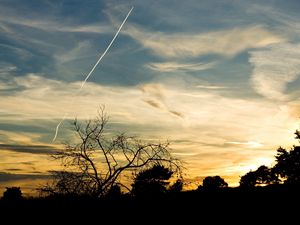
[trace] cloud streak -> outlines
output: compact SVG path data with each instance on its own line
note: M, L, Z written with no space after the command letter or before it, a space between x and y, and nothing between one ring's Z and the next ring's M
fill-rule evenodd
M26 145L8 144L0 144L0 150L4 150L9 151L26 153L33 154L44 154L46 155L55 153L57 150L57 148L51 146L39 145Z
M12 173L0 172L0 182L5 182L17 180L30 179L49 179L50 177L50 175L34 174L18 174Z
M13 28L15 26L22 26L28 28L40 30L47 32L61 32L68 33L66 32L90 33L100 34L105 33L109 33L113 30L108 26L100 23L78 24L72 24L66 20L61 20L57 21L58 19L56 14L56 17L52 17L51 14L43 15L45 16L49 16L48 18L44 19L40 17L38 19L33 17L34 18L27 17L17 13L12 14L11 10L1 10L0 19L0 28L3 32L8 33L14 33Z
M126 31L126 34L130 36L136 40L146 48L151 50L155 54L162 57L180 58L183 57L195 57L210 54L214 54L226 56L233 56L248 49L265 47L271 44L283 42L285 39L279 35L261 26L257 26L243 27L232 29L203 33L188 34L172 33L174 34L148 31L131 25Z
M166 111L170 114L177 117L184 118L184 114L178 111L171 108L167 103L167 91L162 85L153 83L154 84L149 84L141 85L140 88L146 97L143 101L149 105L153 107L161 110Z
M263 147L263 144L260 143L255 141L248 141L244 142L236 141L228 141L230 142L226 142L225 144L234 145L240 145L247 148L258 148Z
M170 62L166 62L162 63L151 63L146 66L152 70L161 72L165 72L184 71L197 71L206 70L211 68L214 67L215 63L214 62L208 63L185 63Z

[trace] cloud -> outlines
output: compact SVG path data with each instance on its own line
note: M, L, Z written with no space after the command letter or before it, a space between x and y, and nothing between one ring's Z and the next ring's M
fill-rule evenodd
M263 147L263 144L260 143L255 141L239 142L240 141L228 141L230 142L226 142L225 144L234 145L240 145L246 148L258 148Z
M223 86L209 85L197 85L196 88L203 89L209 89L214 90L225 89L228 87Z
M4 144L0 144L0 150L4 150L9 151L26 153L35 154L52 154L57 151L57 149L53 147L49 146L39 145L22 145Z
M6 169L6 171L23 171L21 169L17 168L10 168Z
M170 62L166 62L164 63L151 63L147 65L147 67L153 70L161 72L165 72L182 71L197 71L206 70L211 68L216 64L214 63L184 63Z
M297 79L300 75L300 44L279 44L273 45L261 50L251 51L249 61L254 67L251 80L254 90L258 93L267 98L271 99L280 100L284 100L288 98L288 94L285 94L287 84Z
M155 54L162 57L176 57L178 58L186 56L191 56L193 57L210 54L215 54L227 56L233 56L241 52L251 48L259 48L267 46L271 44L283 42L285 39L278 34L270 31L264 27L259 25L255 26L246 27L203 33L190 34L172 33L166 33L149 31L133 26L128 25L129 28L125 31L127 35L131 36L146 48L151 50Z
M5 75L17 70L17 67L14 65L10 63L2 62L0 62L0 75ZM1 43L0 46L1 47L2 47Z
M281 31L286 33L284 34L290 37L296 36L296 38L297 38L300 32L299 15L297 12L297 7L293 8L294 12L290 9L283 7L281 7L275 4L274 5L266 4L251 4L253 3L247 4L247 2L245 6L247 11L251 13L255 17L259 17L263 16L264 20L267 18L273 22L277 22L276 26L277 25L276 29Z
M23 60L25 60L31 57L32 57L32 53L28 50L24 48L16 47L15 45L5 44L0 43L0 48L4 49L4 51L5 51L9 50L7 51L15 53L18 56ZM8 72L15 71L13 70L9 71L6 72ZM12 38L14 38L13 36ZM12 67L11 69L13 69Z
M167 112L172 115L183 118L184 116L184 114L176 110L171 109L167 102L167 92L166 88L159 84L151 83L153 84L148 84L140 85L139 89L140 88L146 97L148 99L144 99L144 102L155 108L160 109Z
M180 112L172 110L168 110L170 113L174 115L179 117L184 118L184 114Z
M151 106L155 108L162 108L161 104L158 102L154 100L148 99L143 101L145 102Z
M34 174L16 174L12 173L0 172L0 182L5 182L17 180L30 179L30 180L39 179L49 179L50 177L50 175Z
M140 90L145 94L148 96L156 98L162 100L164 100L165 96L164 90L165 90L163 86L161 84L157 84L153 83L151 84L144 84L139 86Z
M83 57L81 56L83 55L87 55L87 54L91 49L91 44L87 41L80 41L75 47L69 51L65 52L61 54L58 54L54 56L56 60L60 63L64 63L69 62L73 60L77 60Z
M143 139L160 140L168 139L172 144L172 148L179 152L196 155L177 156L188 160L191 175L197 175L201 170L207 174L217 173L221 175L235 174L242 174L248 169L247 165L258 166L258 159L272 159L278 146L284 144L288 146L294 144L293 133L298 127L298 116L290 114L290 107L284 102L277 103L264 98L257 99L253 98L242 99L238 96L227 97L217 92L195 87L195 83L146 83L136 86L120 87L87 82L80 95L73 95L80 85L80 82L66 82L40 77L34 73L23 77L15 78L14 86L23 88L7 96L0 96L0 108L6 110L5 118L0 117L1 121L12 121L16 124L26 124L38 121L46 127L45 131L49 136L49 142L53 137L55 126L60 120L65 112L69 113L68 119L72 121L76 115L81 120L94 118L98 105L105 104L110 117L110 121L115 131L126 131L133 135L138 135ZM20 168L25 173L32 171L32 166L42 171L46 171L54 167L43 152L53 149L43 148L41 154L33 154L38 148L31 149L32 154L28 154L20 148L15 148L14 144L30 148L32 143L39 140L39 136L29 136L24 132L15 132L1 131L1 144L11 144L11 150L2 151L0 169L4 171L8 168ZM264 145L258 148L246 148L247 145L225 143L231 140L235 141L246 140L253 140ZM70 139L66 124L62 128L58 141L65 141ZM34 165L24 165L20 163L26 161L34 161ZM19 114L17 119L8 115L15 112ZM187 140L187 142L176 142L176 140ZM70 104L75 98L75 104ZM12 161L14 164L4 164ZM38 145L43 146L40 142Z
M16 26L16 25L25 27L32 28L48 32L67 32L90 33L94 33L99 34L104 33L108 33L112 32L112 28L110 26L97 22L96 24L95 22L87 24L80 24L72 23L72 21L63 19L62 17L58 17L50 14L47 14L48 17L42 17L37 15L31 17L22 15L15 13L8 13L1 9L0 20L0 27L4 32L9 33L15 33L12 25ZM35 16L39 16L36 19Z

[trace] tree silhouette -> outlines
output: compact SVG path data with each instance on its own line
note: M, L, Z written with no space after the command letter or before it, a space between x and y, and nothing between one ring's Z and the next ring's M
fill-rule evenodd
M285 184L298 185L300 185L300 146L294 146L292 150L288 151L287 150L280 147L277 151L276 160L276 164L273 169L276 174L282 179L283 179Z
M180 171L181 167L180 161L170 155L169 143L146 143L133 137L127 136L124 134L119 134L114 136L105 130L108 121L108 117L104 111L104 107L101 107L98 113L98 117L94 120L90 120L83 124L79 123L76 118L73 124L79 141L76 145L68 145L65 150L59 151L52 156L55 159L61 160L64 170L53 172L53 182L45 186L40 191L53 194L63 194L90 195L100 197L109 192L111 188L117 185L126 186L120 182L120 178L124 175L132 173L138 173L138 171L147 169L159 164L164 166L172 171Z
M209 177L205 177L205 180L204 178L202 186L199 186L198 189L209 190L216 190L221 188L225 188L229 186L228 185L225 181L224 179L219 176L207 176Z
M275 156L276 160L276 164L273 169L276 174L282 179L283 179L285 184L296 185L300 185L300 146L293 146L293 148L289 151L281 147L277 150L277 155ZM296 130L295 134L295 138L300 141L300 131Z
M258 170L248 172L248 173L241 177L240 182L240 187L247 188L252 188L256 186L273 184L279 182L279 180L278 178L273 171L273 169L271 169L263 165L256 169Z
M167 186L169 183L168 181L171 177L173 173L170 169L165 167L161 165L154 165L153 167L142 171L137 174L132 185L132 194L136 196L153 196L162 194L166 192L167 190Z
M3 194L3 200L11 202L15 202L20 201L23 197L22 198L22 193L20 187L6 187L6 190Z

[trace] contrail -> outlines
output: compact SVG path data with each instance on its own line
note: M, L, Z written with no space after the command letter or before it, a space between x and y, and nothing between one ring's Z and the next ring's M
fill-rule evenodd
M134 7L132 7L123 21L115 35L109 44L106 49L95 64L91 70L86 77L81 86L80 89L81 90L86 82L93 72L102 59L106 54L110 48L120 32L127 19L131 13Z
M68 114L66 112L65 114L60 122L57 124L54 137L52 141L53 143L55 141L57 136L60 125L62 124Z
M106 54L112 45L119 34L123 26L127 20L131 13L134 8L135 7L131 7L130 11L127 14L113 38L105 50L101 55L95 64L87 75L83 82L82 83L80 89L79 88L78 93L84 86L86 82L89 78L97 66ZM66 113L56 127L55 135L52 141L53 142L55 141L57 136L60 125L62 124L65 119L67 115L67 113Z

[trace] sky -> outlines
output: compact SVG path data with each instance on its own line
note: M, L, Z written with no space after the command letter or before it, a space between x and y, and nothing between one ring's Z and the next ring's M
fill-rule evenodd
M158 141L170 140L173 154L186 163L188 178L199 180L206 176L220 175L232 186L238 185L239 177L261 165L272 166L277 147L282 146L288 148L297 143L293 134L299 127L300 103L300 92L298 88L300 83L300 2L296 0L268 0L264 1L230 0L226 1L208 0L155 0L151 1L139 0L0 0L0 187L19 185L26 191L32 190L44 180L49 178L49 172L60 167L48 156L64 143L73 141L70 122L76 117L81 120L93 119L100 105L104 105L110 118L110 129L119 132L125 132L145 140ZM109 43L132 6L133 11L110 49L82 89L78 91L85 77ZM56 127L65 114L66 119L59 130L57 140L52 143Z

